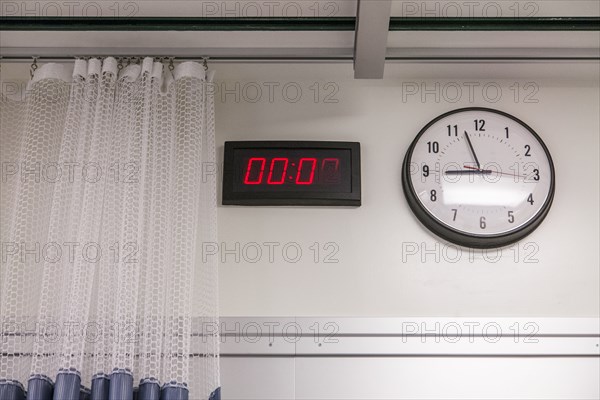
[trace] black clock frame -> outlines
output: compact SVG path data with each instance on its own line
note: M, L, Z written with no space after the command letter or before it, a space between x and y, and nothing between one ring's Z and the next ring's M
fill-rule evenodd
M438 116L427 124L417 135L411 144L405 156L402 171L402 187L409 206L417 218L427 229L443 239L461 246L484 249L503 247L514 243L522 239L534 231L546 217L552 205L555 189L555 172L553 162L549 150L538 134L529 126L521 120L510 114L498 110L482 107L468 107L450 111ZM450 227L441 222L424 207L415 192L410 174L410 162L414 150L422 135L434 124L441 119L451 115L467 111L484 111L498 114L511 119L525 127L541 145L548 159L551 172L551 177L549 193L545 202L536 215L524 225L508 232L496 235L480 235L470 234Z
M360 143L356 142L314 141L227 141L224 147L224 162L222 196L222 205L269 206L352 206L356 207L361 206L361 176ZM271 193L257 192L243 193L234 191L234 153L236 149L329 149L350 150L351 174L351 192L344 193L338 192L289 192Z

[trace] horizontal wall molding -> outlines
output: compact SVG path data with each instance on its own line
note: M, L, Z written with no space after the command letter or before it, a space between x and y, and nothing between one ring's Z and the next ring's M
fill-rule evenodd
M220 320L221 342L221 355L228 357L600 357L600 319L594 318L307 318L237 318L227 317Z
M209 338L220 332L220 354L225 357L600 357L600 318L397 318L255 317L223 317L216 323L210 319L193 321L193 325L198 331L192 333L192 355L202 355ZM45 338L37 335L44 329L30 323L16 321L3 324L4 331L0 333L0 343L11 337L18 339L11 348L9 356L30 357L34 342ZM127 333L126 337L116 337L109 332L108 340L140 340L144 333L137 324L118 323L119 332ZM98 324L91 323L88 331L85 326L76 325L79 329L74 334L80 334L87 340L98 339ZM59 340L61 335L71 334L72 329L61 329L60 325L52 324L47 340Z

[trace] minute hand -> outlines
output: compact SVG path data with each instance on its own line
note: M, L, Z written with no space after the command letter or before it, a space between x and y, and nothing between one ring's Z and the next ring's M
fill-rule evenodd
M469 147L477 165L477 169L481 169L481 166L479 161L477 157L471 142L468 134L467 131L464 131L464 134Z

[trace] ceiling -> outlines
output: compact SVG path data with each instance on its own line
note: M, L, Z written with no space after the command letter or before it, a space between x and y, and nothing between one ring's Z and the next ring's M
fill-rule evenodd
M31 0L11 1L1 0L1 16L43 16L134 17L163 17L167 16L178 17L356 17L357 0L187 0L95 1L74 2L50 0ZM600 16L600 5L598 0L545 0L541 1L521 0L470 1L464 0L391 0L391 16L402 17L559 17L586 16Z
M33 23L58 17L99 17L105 19L116 17L138 19L145 17L213 18L240 21L253 17L283 18L308 17L330 22L352 17L349 21L353 26L356 17L356 30L316 29L292 31L279 27L277 31L243 30L210 31L196 30L141 31L132 26L122 31L76 30L36 30L12 28L0 31L0 56L5 57L60 57L118 55L143 55L189 57L207 56L214 59L271 59L354 60L357 78L381 78L386 60L460 60L488 58L511 60L553 59L600 59L600 26L594 30L461 30L388 30L386 22L395 17L407 18L421 22L439 22L447 18L462 17L466 24L486 18L511 18L517 16L523 20L544 19L544 23L561 19L548 17L600 17L600 0L553 1L526 1L506 0L486 1L318 0L230 0L196 1L187 0L157 1L74 2L36 1L6 2L0 2L3 17L28 17Z

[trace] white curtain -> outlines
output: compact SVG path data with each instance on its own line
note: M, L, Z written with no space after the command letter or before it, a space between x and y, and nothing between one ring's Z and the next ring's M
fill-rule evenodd
M115 58L76 60L74 65L47 64L38 69L21 100L2 96L0 116L1 206L0 323L0 399L68 399L117 400L140 399L206 399L219 397L217 302L217 264L201 258L199 251L203 242L216 242L216 196L214 114L211 77L199 63L185 62L170 70L150 57L121 69Z

